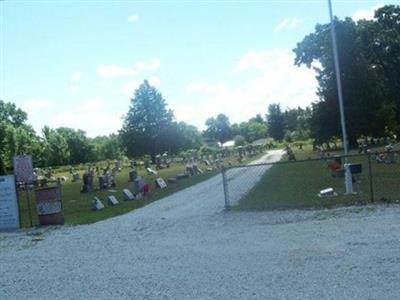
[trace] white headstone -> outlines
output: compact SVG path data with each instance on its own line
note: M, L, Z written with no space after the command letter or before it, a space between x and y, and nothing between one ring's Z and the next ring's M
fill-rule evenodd
M146 168L147 171L149 175L157 175L158 174L157 171L155 171L150 168Z
M92 203L92 209L95 210L100 210L104 208L104 204L96 197L94 197L94 199Z
M134 200L135 198L133 194L132 194L130 190L126 189L122 189L124 190L122 191L124 196L126 200Z
M108 201L108 204L113 206L119 204L119 203L115 196L111 195L107 197Z
M160 177L156 179L156 183L158 187L162 189L167 187L167 185L163 178L160 178Z
M17 199L14 176L10 175L8 176L0 176L0 230L9 229L14 229L19 228L19 215Z

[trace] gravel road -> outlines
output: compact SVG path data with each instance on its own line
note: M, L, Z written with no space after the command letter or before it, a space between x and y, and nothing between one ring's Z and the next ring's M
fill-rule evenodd
M400 299L400 208L393 206L367 206L315 211L288 211L255 213L224 211L221 176L217 176L208 180L130 213L93 224L71 227L41 229L43 240L34 242L31 232L0 233L0 299L277 299ZM268 160L278 160L280 153L272 153Z

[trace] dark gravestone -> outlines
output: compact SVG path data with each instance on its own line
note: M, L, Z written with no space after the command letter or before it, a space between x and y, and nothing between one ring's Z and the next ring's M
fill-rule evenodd
M133 182L137 177L138 175L136 170L133 170L129 172L129 181Z
M135 194L136 193L143 193L145 183L143 178L142 176L138 176L134 181Z

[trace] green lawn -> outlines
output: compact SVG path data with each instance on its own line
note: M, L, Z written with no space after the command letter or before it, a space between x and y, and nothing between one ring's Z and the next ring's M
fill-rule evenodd
M284 164L275 164L265 173L260 181L239 203L235 208L241 210L259 210L292 209L296 208L303 209L327 207L327 208L340 205L348 205L371 202L370 183L368 169L368 161L367 157L353 157L349 158L351 163L361 163L363 170L362 174L356 177L360 182L359 186L361 193L357 195L344 195L344 178L332 178L325 160L299 162ZM373 189L375 201L389 201L394 202L400 199L400 162L393 164L380 164L371 161ZM306 147L303 151L296 149L295 152L297 160L318 158L316 152L312 152L311 147ZM318 192L331 186L340 195L336 197L318 197ZM357 189L357 185L353 185Z
M133 191L133 183L128 182L130 167L125 167L116 177L116 187L112 189L118 192L112 193L105 190L88 193L80 193L82 186L82 180L72 183L70 174L62 173L56 174L56 176L64 175L70 178L67 181L62 183L62 194L65 223L69 225L86 224L94 222L123 214L157 200L165 197L190 186L205 180L219 173L219 170L206 171L207 166L203 164L198 165L204 172L204 174L185 179L179 180L175 183L168 184L167 188L163 189L155 189L155 180L156 176L149 176L143 168L138 170L139 175L144 176L146 183L150 184L150 193L140 200L129 201L125 201L122 194L122 189L127 188ZM159 170L158 175L167 181L167 178L174 177L177 173L181 173L185 171L185 164L177 163L173 163L170 168ZM19 192L22 227L29 227L29 212L25 192ZM91 211L91 202L96 195L105 205L105 209L98 211ZM39 224L34 203L34 198L32 193L30 197L31 209L31 214L33 217L33 225ZM107 205L106 197L114 194L121 204L112 207ZM233 157L224 159L224 164L237 164L236 158ZM243 163L247 163L258 158L263 154L251 158L247 158ZM94 183L94 187L98 187L98 182L96 177Z

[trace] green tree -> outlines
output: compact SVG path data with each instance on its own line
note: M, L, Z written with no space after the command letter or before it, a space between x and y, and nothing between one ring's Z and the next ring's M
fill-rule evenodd
M283 141L282 140L284 136L284 119L283 114L281 110L280 104L270 104L268 107L268 112L266 117L268 126L268 132L271 137L275 140L279 141Z
M352 19L348 18L342 21L336 19L335 23L337 35L339 58L341 65L341 73L348 138L351 146L357 145L357 138L362 135L369 135L378 136L384 133L384 128L388 125L386 121L378 117L387 94L382 81L375 69L369 62L363 52L359 29ZM294 51L296 55L295 64L299 66L304 65L314 68L317 73L319 102L313 104L313 115L311 119L311 135L320 143L329 141L332 137L341 136L339 111L338 107L336 82L332 54L332 48L330 32L330 24L317 25L314 33L307 35ZM319 62L320 67L313 67L315 62Z
M124 121L123 127L120 132L122 144L128 156L141 156L149 153L154 160L156 154L169 150L172 145L172 141L166 138L171 132L171 128L173 125L174 116L172 111L167 109L167 104L159 91L153 87L145 80L135 92L134 98L131 99L131 105Z
M207 128L204 133L205 137L210 140L215 140L221 143L222 144L232 138L232 132L229 119L226 115L222 114L217 114L219 115L215 118L213 117L206 120L205 124Z

